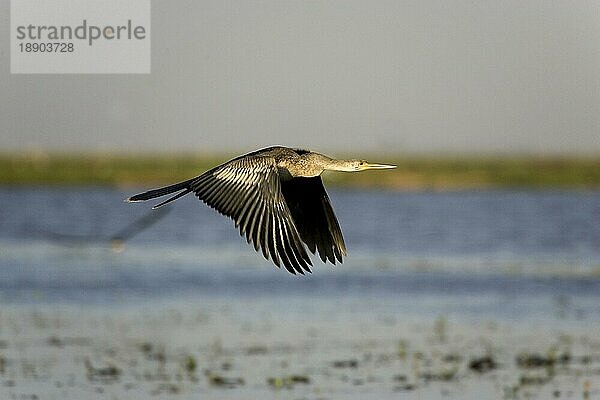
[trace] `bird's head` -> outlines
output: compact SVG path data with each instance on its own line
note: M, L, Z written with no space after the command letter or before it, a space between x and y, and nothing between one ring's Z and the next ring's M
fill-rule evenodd
M396 165L378 164L370 163L364 160L354 159L350 159L352 160L347 160L340 165L339 171L352 172L375 169L387 169L396 168Z

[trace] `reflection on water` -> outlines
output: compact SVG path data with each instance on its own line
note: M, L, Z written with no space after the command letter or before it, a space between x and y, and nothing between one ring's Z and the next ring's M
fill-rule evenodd
M598 316L597 300L600 296L600 223L600 192L496 191L445 193L424 192L410 193L355 191L332 191L330 195L345 235L349 254L343 266L324 265L315 259L314 275L306 277L295 277L275 268L242 240L231 222L189 196L178 201L169 215L131 237L122 253L114 253L105 239L148 214L151 204L127 204L122 201L131 193L107 188L37 188L1 188L0 193L0 299L5 302L63 301L81 303L109 303L182 296L217 296L345 298L362 300L377 299L378 304L389 302L398 306L437 304L435 311L474 314L490 312L516 317L547 313L560 302L553 299L577 298L578 315ZM506 307L507 303L519 303L518 307ZM87 240L60 240L67 237Z

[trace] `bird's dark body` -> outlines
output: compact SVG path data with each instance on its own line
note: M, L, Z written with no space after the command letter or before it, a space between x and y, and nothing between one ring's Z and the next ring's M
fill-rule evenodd
M331 158L305 150L275 146L249 153L233 159L189 180L172 185L148 191L131 197L129 201L141 201L180 192L155 207L159 207L192 192L201 200L222 214L233 219L241 234L254 244L256 251L261 250L265 258L270 259L278 266L282 265L292 274L310 272L311 261L305 250L304 243L313 254L318 253L323 262L341 262L346 250L341 230L320 177L323 168L322 164Z

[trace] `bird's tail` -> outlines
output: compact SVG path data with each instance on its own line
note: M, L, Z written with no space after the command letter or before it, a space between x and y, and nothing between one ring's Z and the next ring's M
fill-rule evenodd
M167 186L155 189L150 190L130 197L125 201L130 202L137 202L144 201L155 198L163 196L171 193L180 192L173 196L166 200L158 204L153 207L155 209L173 201L187 194L192 191L191 186L192 182L198 178L192 178L192 179Z

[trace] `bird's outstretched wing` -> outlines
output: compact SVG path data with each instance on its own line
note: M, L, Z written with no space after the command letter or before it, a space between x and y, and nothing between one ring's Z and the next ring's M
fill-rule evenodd
M337 260L342 263L342 256L346 256L346 248L340 227L322 182L321 176L308 178L298 177L281 183L283 195L290 210L301 237L313 254L318 250L319 255L323 262L329 260L333 265Z
M255 250L261 249L265 258L270 259L279 267L282 263L289 272L304 274L304 271L310 272L311 261L305 249L291 213L282 192L276 163L273 157L252 155L240 157L208 171L190 182L189 189L195 193L198 198L219 212L233 219L241 234L247 238L248 243L253 242Z

